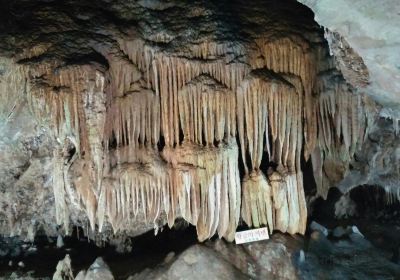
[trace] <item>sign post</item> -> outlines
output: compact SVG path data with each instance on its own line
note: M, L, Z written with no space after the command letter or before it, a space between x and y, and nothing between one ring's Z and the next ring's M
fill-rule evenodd
M235 237L236 244L241 244L246 243L263 240L269 239L268 229L269 228L266 227L262 228L250 230L240 232L236 232Z

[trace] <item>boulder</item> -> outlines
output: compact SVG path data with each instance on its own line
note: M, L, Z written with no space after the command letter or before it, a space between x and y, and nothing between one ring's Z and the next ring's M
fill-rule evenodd
M348 233L348 231L341 226L337 226L333 231L332 234L333 237L337 238L341 238L347 235Z
M328 236L329 232L328 229L318 223L314 221L312 221L310 225L310 229L313 231L319 231L325 235L326 236Z
M108 266L101 257L98 257L93 264L89 267L88 271L87 271L84 279L87 280L114 280L114 277L110 270Z
M365 237L364 236L359 230L357 226L353 225L351 228L351 231L352 233L360 235L361 237Z
M71 259L69 255L67 254L64 259L58 262L56 269L56 271L53 276L53 280L72 280L74 279L71 265Z

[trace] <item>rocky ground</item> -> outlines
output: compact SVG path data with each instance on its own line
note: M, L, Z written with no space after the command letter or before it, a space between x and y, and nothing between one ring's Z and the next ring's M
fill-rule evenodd
M28 262L28 254L40 259L44 253L34 245L27 246L23 244L19 247L14 244L14 248L21 248L12 250L1 260L12 259L16 260L15 255L25 255L18 263L12 263L13 272L4 272L4 268L0 279L86 279L127 279L131 280L150 279L187 279L188 275L193 279L400 279L400 263L398 259L390 259L388 254L374 246L356 226L328 228L314 222L310 226L310 234L304 237L276 233L269 240L239 245L228 243L223 240L211 240L201 244L193 241L175 251L171 249L178 240L169 240L172 246L161 251L152 250L151 245L146 255L141 247L134 248L132 253L118 256L110 251L93 250L93 254L87 259L96 260L91 264L77 255L84 253L81 248L56 248L56 242L50 246L54 247L53 255L61 261L51 269L38 273ZM194 232L181 230L179 240L183 237L193 236ZM130 271L122 271L116 264L116 260L126 267L131 267ZM139 249L141 258L133 258L134 251Z

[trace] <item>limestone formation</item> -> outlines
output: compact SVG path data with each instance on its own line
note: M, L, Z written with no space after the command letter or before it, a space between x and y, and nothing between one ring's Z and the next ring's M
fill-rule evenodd
M56 221L69 233L72 224L86 224L85 228L93 234L113 229L113 233L130 232L141 222L148 228L157 229L167 223L171 228L179 217L196 226L199 240L206 240L215 234L231 241L241 218L250 227L268 226L270 232L277 230L293 234L305 232L307 213L303 182L302 161L312 159L318 193L325 197L330 186L327 182L325 169L332 160L348 163L364 141L373 120L369 99L346 83L331 57L321 29L314 22L285 15L280 6L255 5L266 12L261 18L243 3L233 4L233 11L226 11L218 4L187 4L176 2L167 7L159 3L156 8L140 3L131 3L130 13L107 1L101 1L110 11L88 7L68 0L64 6L38 6L33 8L30 20L45 22L26 31L18 30L24 37L11 40L12 32L4 31L0 60L6 71L1 71L0 93L2 126L20 110L29 110L37 126L42 126L52 141L52 169L49 175L53 189ZM241 15L235 23L239 29L230 29L229 18L240 10ZM82 9L77 15L67 12L76 4ZM54 15L62 16L62 26L58 25ZM7 226L12 226L16 217L13 213ZM194 21L199 25L195 28L188 26Z

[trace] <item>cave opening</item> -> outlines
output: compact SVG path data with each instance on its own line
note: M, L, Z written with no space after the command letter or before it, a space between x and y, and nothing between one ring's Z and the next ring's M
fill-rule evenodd
M352 189L350 192L350 197L356 205L356 210L358 215L363 217L367 217L371 216L377 219L382 218L388 220L385 222L395 221L387 215L397 215L397 213L400 213L400 198L396 192L392 192L391 190L387 191L383 187L379 186L362 185Z
M372 222L372 221L388 225L392 221L394 225L399 223L398 217L400 213L400 202L396 193L391 192L380 186L374 185L361 185L351 189L348 193L344 194L337 188L332 188L330 189L326 200L319 198L314 201L313 207L312 218L322 223L330 225L332 227L339 221L347 221L347 225L352 220L365 220L365 222Z

